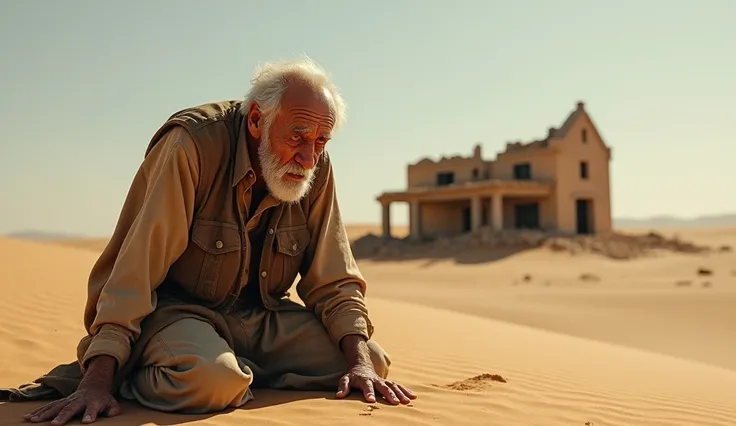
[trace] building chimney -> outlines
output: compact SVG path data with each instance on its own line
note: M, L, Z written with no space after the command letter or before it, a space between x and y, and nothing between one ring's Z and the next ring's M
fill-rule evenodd
M476 144L474 148L473 155L474 158L477 159L481 159L482 155L481 146L480 144Z
M580 101L578 101L577 104L577 110L581 111L584 110L584 102Z
M549 139L553 138L557 130L555 127L550 127L548 130L548 139Z

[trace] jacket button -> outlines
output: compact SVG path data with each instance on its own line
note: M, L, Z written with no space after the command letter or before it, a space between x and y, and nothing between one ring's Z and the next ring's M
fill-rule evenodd
M296 243L294 245L293 243L292 250L296 251L298 247Z
M219 249L223 248L223 242L221 240L217 240L215 244L216 248Z
M275 229L271 228L268 230L269 234L274 234L274 230Z
M261 272L261 276L264 277L265 277L269 274L266 273L268 272L266 271L265 270Z

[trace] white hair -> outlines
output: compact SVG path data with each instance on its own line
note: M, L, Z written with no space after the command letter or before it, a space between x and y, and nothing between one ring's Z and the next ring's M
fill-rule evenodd
M279 110L281 99L289 83L296 82L305 83L314 88L327 90L331 96L331 109L335 116L334 132L346 121L346 106L338 89L330 80L326 72L312 60L306 56L300 59L277 63L268 63L256 69L252 83L252 88L247 94L241 108L242 115L246 116L252 104L256 103L261 113L261 138L258 149L258 155L265 182L270 191L276 198L288 203L295 203L302 199L311 188L315 175L315 168L308 170L293 162L281 165L279 159L272 149L270 137L270 129ZM286 173L302 176L302 181L287 181L283 178Z
M294 82L301 82L306 83L315 88L325 89L330 93L332 103L331 107L335 116L335 123L332 130L338 130L346 119L346 105L336 85L332 82L324 69L306 55L298 59L280 62L269 62L257 67L252 80L252 87L246 95L241 108L242 115L247 116L250 107L253 103L257 104L263 120L262 132L268 132L280 107L281 98L289 83Z

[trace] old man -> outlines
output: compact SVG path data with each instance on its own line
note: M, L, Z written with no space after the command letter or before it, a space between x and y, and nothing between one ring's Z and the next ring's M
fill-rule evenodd
M26 415L27 421L61 425L80 415L86 424L100 417L120 414L117 395L161 411L201 413L242 406L253 398L252 389L260 387L301 390L336 389L338 399L346 397L352 388L361 391L366 401L373 402L380 396L393 404L408 403L417 396L407 388L387 379L390 359L372 338L373 329L364 300L366 284L352 255L336 195L335 178L326 147L345 118L345 106L340 94L323 70L308 58L283 63L267 64L258 70L245 100L205 104L173 114L153 136L127 196L111 240L90 273L84 320L88 333L78 345L79 384L56 399ZM304 305L292 301L287 294L298 274L297 292Z

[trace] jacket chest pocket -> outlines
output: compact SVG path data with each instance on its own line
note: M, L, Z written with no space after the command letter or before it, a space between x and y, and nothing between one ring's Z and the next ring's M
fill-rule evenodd
M197 296L206 300L216 301L228 293L237 279L241 261L241 248L242 244L240 231L237 225L233 223L198 220L193 224L191 241L199 248L191 255L194 256L189 265L190 276L183 279L194 280L190 290Z
M275 293L281 293L287 291L292 285L300 269L308 245L310 241L310 233L306 225L298 227L293 227L277 230L275 236L275 250L273 256L271 278L269 285L270 292Z

